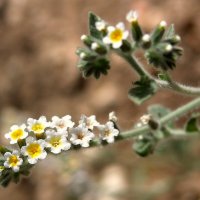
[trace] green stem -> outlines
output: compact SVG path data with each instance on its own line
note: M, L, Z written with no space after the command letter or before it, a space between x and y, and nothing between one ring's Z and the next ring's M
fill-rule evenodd
M150 78L151 80L152 78L152 76L148 73L149 72L144 69L146 68L141 67L140 63L135 59L137 58L133 58L130 54L123 54L119 52L117 52L117 54L126 60L137 73L139 76L145 76Z
M146 70L145 69L139 61L131 55L129 54L125 54L117 52L118 56L119 55L126 60L137 73L140 76L145 76L155 81L159 87L164 88L170 89L179 93L184 94L196 96L199 96L200 94L200 88L198 87L194 87L188 86L172 81L170 77L168 75L168 79L167 81L158 79L154 77Z
M171 112L167 115L162 118L161 117L160 123L163 124L164 124L168 122L173 120L174 119L178 118L187 113L191 111L192 110L196 109L200 107L200 98L197 98L192 101L188 103L183 106L180 107L175 110L176 111Z
M162 126L169 122L174 120L199 107L200 107L200 98L196 98L198 99L193 100L190 102L176 109L175 111L171 112L165 116L161 118L158 122L160 125L161 126ZM119 139L116 141L132 138L141 135L143 135L151 131L151 129L148 125L144 125L143 127L131 129L132 130L125 131L121 133ZM175 131L174 130L173 135L183 135L183 132L181 131ZM102 144L98 141L97 141L92 145L94 146L98 146Z

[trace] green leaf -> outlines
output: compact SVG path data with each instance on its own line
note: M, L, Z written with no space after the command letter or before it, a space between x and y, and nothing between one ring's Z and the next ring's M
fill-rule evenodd
M148 113L153 116L153 118L159 119L164 116L171 112L171 110L161 105L157 104L153 105L152 105L148 107Z
M155 104L148 107L148 112L152 117L154 119L159 119L170 113L171 111L170 109L158 104ZM168 126L172 128L173 126L174 128L174 126L173 122L170 122L165 125Z
M12 175L10 170L4 170L2 173L1 177L0 175L0 185L4 187L7 187L11 181L12 179Z
M168 81L168 78L166 74L160 73L159 72L158 77L159 79L164 81Z
M140 42L141 38L142 38L143 34L142 30L138 22L139 21L136 21L132 22L131 30L133 39L133 40L137 42Z
M154 29L154 30L151 35L151 39L154 44L155 44L159 43L162 39L165 32L165 27L163 27L159 25Z
M130 100L131 100L135 103L139 105L143 103L144 101L148 99L153 95L155 94L158 88L155 82L154 81L149 79L150 78L142 77L140 80L135 82L132 89L130 89L128 96Z
M13 179L12 179L14 183L18 183L20 180L20 174L18 173L13 173Z
M196 115L193 115L187 122L185 126L185 129L187 133L195 133L193 132L197 133L195 132L200 132L200 129L198 123L198 119L200 116L200 114Z
M99 75L107 75L109 68L110 70L110 65L109 61L105 58L101 57L102 58L99 58L93 61L85 61L81 60L78 65L78 66L81 71L83 75L83 77L87 78L88 77L92 75L97 79L101 76Z
M173 47L171 51L167 51L166 48L168 44L169 46L169 42L161 42L156 45L155 45L150 48L145 52L145 56L149 64L155 65L153 66L161 69L166 71L166 70L175 68L176 67L176 63L177 59L181 56L183 51L182 48L175 46L171 46Z
M166 31L164 37L164 39L170 39L174 37L175 35L175 31L174 24L171 24L167 30Z
M95 15L94 13L90 12L89 15L89 27L90 35L98 39L101 39L102 37L102 36L101 32L96 29L96 27L95 23L102 20L101 19L101 18Z
M152 154L155 148L157 142L156 138L153 137L153 135L149 134L144 136L142 137L144 138L136 140L133 145L133 148L136 153L141 156L144 157L149 156L147 155Z

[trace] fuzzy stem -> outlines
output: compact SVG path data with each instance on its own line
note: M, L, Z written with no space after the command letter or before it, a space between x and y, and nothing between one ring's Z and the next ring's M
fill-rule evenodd
M119 55L126 60L137 73L140 76L145 76L155 81L159 87L164 88L170 89L179 93L184 94L195 96L199 96L200 94L200 88L198 87L194 87L188 86L172 81L170 77L168 76L167 75L168 79L167 81L158 79L154 77L146 70L145 69L139 61L133 56L129 54L125 54L117 52L118 54Z
M167 123L174 120L179 117L180 117L193 110L199 107L200 107L200 98L198 98L180 107L161 118L158 122L159 123L161 127ZM144 125L143 127L131 129L130 130L121 132L120 136L117 141L118 141L135 137L141 135L143 135L151 131L151 129L148 125ZM173 131L175 132L170 131L172 134L170 135L175 135L179 136L180 135L184 135L183 132L184 131ZM102 142L95 140L92 146L100 146Z

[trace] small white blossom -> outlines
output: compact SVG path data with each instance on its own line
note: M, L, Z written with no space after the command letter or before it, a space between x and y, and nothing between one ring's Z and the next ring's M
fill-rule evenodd
M112 44L112 47L116 49L121 47L123 40L127 39L127 38L129 34L129 32L125 30L124 24L121 22L117 24L116 27L110 26L107 27L107 29L108 33L106 37L103 38L103 42L106 44Z
M115 112L113 111L114 112L110 112L109 115L109 120L115 122L117 122L117 118Z
M14 150L11 154L11 152L6 152L4 155L4 156L6 160L4 163L4 167L7 168L12 168L12 169L14 172L18 172L23 162L22 158L20 158L20 155L18 151Z
M47 155L46 151L44 149L46 145L46 142L43 140L42 139L36 140L32 137L28 137L26 140L26 146L24 146L21 148L21 152L24 156L28 156L28 162L31 164L35 164L38 160L39 159L45 159Z
M58 132L56 132L56 131L52 129L53 130L49 130L45 133L47 133L46 143L46 147L49 147L51 152L55 154L57 154L61 152L62 150L66 150L70 149L71 145L67 140L67 136L66 131L62 130L61 130Z
M75 123L71 120L71 116L69 115L67 115L65 116L61 118L60 118L57 116L53 116L52 119L51 126L52 128L56 128L58 131L63 130L68 130L68 128L72 128L73 127Z
M85 126L81 125L77 126L79 127L73 128L70 130L71 136L70 141L75 145L79 145L83 147L89 147L89 145L90 141L94 138L94 134L90 131Z
M131 10L126 16L127 21L131 23L138 20L138 13L135 11Z
M101 20L103 21L97 21L95 24L97 30L102 31L106 29L106 25L105 21Z
M22 126L15 125L11 126L11 128L9 129L11 129L9 133L5 134L5 138L10 139L10 144L16 144L18 141L19 140L25 139L28 135L28 132L24 129L26 129L26 125L24 124L20 125Z
M100 138L103 140L107 141L108 143L112 143L114 142L114 138L119 135L119 130L114 128L114 126L113 122L108 122L104 125L102 125L98 127L100 132Z
M149 120L150 120L151 116L150 114L147 114L142 116L141 115L140 120L142 123L144 125L148 124Z
M151 39L149 34L144 34L142 38L142 41L145 42L150 42Z
M86 115L81 115L81 118L79 122L80 126L82 124L84 124L85 127L91 130L93 130L95 126L98 126L99 124L99 122L97 122L96 117L97 116L93 115L89 117L85 116Z
M160 27L165 28L167 25L166 21L161 21L160 23Z
M41 116L38 120L31 118L30 117L27 121L28 127L27 127L29 131L34 133L35 134L40 134L44 133L45 129L45 128L49 126L49 123L47 121L45 116Z

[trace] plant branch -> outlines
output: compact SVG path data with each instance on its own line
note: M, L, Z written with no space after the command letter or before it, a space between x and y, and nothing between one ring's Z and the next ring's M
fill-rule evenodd
M168 74L167 79L168 77L167 81L158 79L154 77L146 70L145 69L139 61L131 55L129 54L125 54L117 52L118 54L119 55L126 60L137 73L140 76L145 76L156 82L159 87L163 88L167 88L171 90L175 91L179 93L184 94L196 96L200 95L200 88L198 87L193 87L184 85L173 81L169 76Z
M180 107L161 118L158 122L160 124L160 128L161 127L167 123L174 120L178 118L195 109L200 107L200 98L198 98ZM146 134L152 131L150 127L148 125L144 125L144 126L138 128L134 128L127 131L124 131L120 133L120 136L117 141L118 141L135 137L137 136ZM170 131L170 135L177 136L181 136L185 135L184 131L180 130L175 130L175 132L173 128L173 132L171 129ZM94 141L92 146L100 146L101 144L102 143L98 140L97 140L95 141Z

